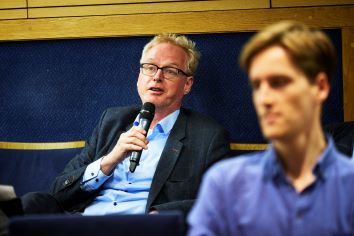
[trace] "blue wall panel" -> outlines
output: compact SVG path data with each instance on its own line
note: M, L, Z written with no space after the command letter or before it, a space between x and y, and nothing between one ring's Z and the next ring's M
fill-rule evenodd
M17 42L0 43L0 106L1 110L0 123L0 141L41 142L80 140L88 138L102 111L108 107L140 103L136 90L136 82L139 70L139 60L142 47L151 38L145 37L131 37L129 38L112 38L69 40ZM251 33L235 33L228 34L192 35L191 38L195 40L202 56L192 93L185 99L185 105L212 116L229 129L232 133L232 141L239 143L253 143L262 142L251 100L251 96L246 75L238 69L237 58L243 43L250 37ZM335 79L333 89L329 100L325 107L324 122L329 123L343 120L343 110L342 73L340 69ZM339 30L332 30L328 32L336 43L340 58L341 39Z

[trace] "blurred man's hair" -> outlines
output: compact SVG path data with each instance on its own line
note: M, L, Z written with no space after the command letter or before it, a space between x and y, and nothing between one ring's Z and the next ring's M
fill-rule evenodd
M331 41L325 33L318 29L310 27L302 23L294 21L283 21L269 26L252 37L243 47L239 60L241 68L247 72L249 72L250 66L254 57L263 50L276 45L285 49L293 62L308 78L312 84L317 74L323 72L327 75L329 82L330 82L335 70L336 62L336 54L335 49Z

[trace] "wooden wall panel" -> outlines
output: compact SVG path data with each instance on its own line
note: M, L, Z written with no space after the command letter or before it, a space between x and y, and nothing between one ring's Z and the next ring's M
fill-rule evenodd
M354 4L354 0L271 0L271 6L274 7L292 7L311 6L322 6L341 5Z
M17 8L26 8L27 6L26 0L0 0L0 9L4 9ZM0 11L0 15L1 17L1 13Z
M23 19L27 18L27 10L25 9L11 9L9 10L0 10L0 20L2 20L7 19L5 20L14 19Z
M343 70L343 84L344 102L343 100L344 108L344 119L348 121L354 121L354 27L344 27L342 30L342 38Z
M218 11L196 12L172 13L150 14L119 15L107 16L50 18L36 19L4 21L0 21L0 40L26 40L45 39L68 38L102 37L121 36L144 35L151 35L163 32L190 33L207 33L230 32L253 31L258 30L269 24L276 22L280 20L289 19L299 20L311 25L323 28L330 28L349 27L354 25L354 6L348 7L326 7L306 8L302 9L294 8L270 9L266 11L261 9L253 10L240 10ZM150 27L154 25L159 27Z
M218 0L220 1L211 0L209 1L165 2L144 3L136 4L126 4L104 5L77 6L73 7L62 7L40 8L29 8L29 18L54 17L77 16L113 15L120 14L131 14L154 13L165 13L178 12L199 11L223 10L242 9L267 8L271 7L268 0L255 0L251 1L245 0Z

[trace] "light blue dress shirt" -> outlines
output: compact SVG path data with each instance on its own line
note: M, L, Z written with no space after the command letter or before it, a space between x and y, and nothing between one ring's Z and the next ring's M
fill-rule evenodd
M179 114L180 110L176 110L158 123L154 128L149 130L147 136L149 142L147 150L143 150L139 164L133 174L129 170L130 163L129 158L118 164L110 176L106 176L100 169L100 163L103 157L90 164L86 169L82 180L81 187L84 191L92 191L101 187L100 192L91 204L84 210L83 215L96 215L119 214L138 214L145 213L146 204L153 177L162 152L171 130ZM139 125L137 117L133 125Z

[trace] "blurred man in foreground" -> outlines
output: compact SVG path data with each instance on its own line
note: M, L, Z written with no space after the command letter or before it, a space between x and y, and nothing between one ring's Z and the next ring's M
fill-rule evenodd
M335 50L327 36L321 31L297 22L281 22L265 29L254 36L244 47L240 57L241 66L248 72L254 103L263 134L270 142L268 150L220 162L208 171L203 181L198 200L190 214L188 220L191 227L188 235L323 235L352 235L354 228L354 163L336 150L332 137L322 131L320 118L323 104L328 97L335 61Z

